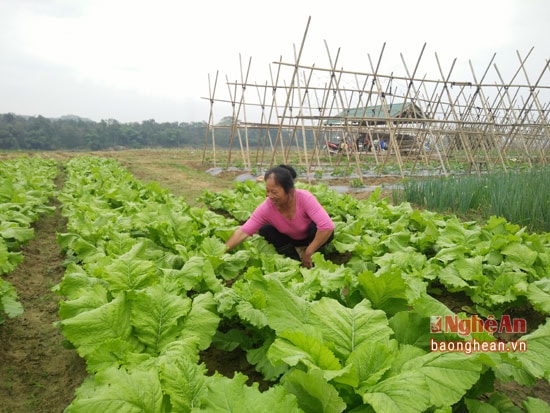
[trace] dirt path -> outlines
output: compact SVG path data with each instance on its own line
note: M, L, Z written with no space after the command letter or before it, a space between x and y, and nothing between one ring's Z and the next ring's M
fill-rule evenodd
M50 289L62 279L64 271L62 264L64 259L56 242L56 231L64 231L64 222L57 208L55 213L42 216L35 224L35 237L23 247L24 261L18 265L15 271L5 278L17 288L20 301L24 308L23 316L13 319L8 319L0 328L0 413L53 413L62 412L70 403L73 398L75 388L79 386L86 375L85 364L75 351L65 349L62 345L62 336L53 323L58 320L57 314L59 297Z

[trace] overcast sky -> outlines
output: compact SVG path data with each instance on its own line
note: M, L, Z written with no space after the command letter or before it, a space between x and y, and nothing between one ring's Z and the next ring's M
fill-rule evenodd
M220 0L187 2L182 0L0 0L0 113L53 117L72 114L96 120L115 119L121 122L137 122L154 119L158 122L182 122L209 121L209 88L218 72L218 90L227 90L226 79L233 82L241 79L241 61L247 67L251 58L249 81L260 85L270 80L269 68L273 61L294 62L294 50L299 50L309 17L311 17L301 63L329 68L329 52L333 59L340 49L338 67L353 71L370 71L369 55L376 61L385 42L381 73L403 73L402 53L410 70L414 67L422 47L426 45L419 74L440 78L435 57L436 52L446 72L456 57L455 80L471 81L470 60L480 76L496 52L495 62L506 80L519 68L518 52L525 57L533 47L527 66L532 80L537 78L550 56L550 0L470 0L454 1L426 0L360 1L282 0L267 2L248 0Z

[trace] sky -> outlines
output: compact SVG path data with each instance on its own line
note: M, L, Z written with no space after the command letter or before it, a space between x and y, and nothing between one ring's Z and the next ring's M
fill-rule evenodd
M480 77L493 58L504 78L508 80L520 65L518 56L529 56L526 65L531 81L536 80L550 56L550 0L417 0L369 1L281 0L270 2L247 0L208 0L191 2L170 0L0 0L0 112L32 116L58 117L71 114L94 120L111 119L126 123L153 119L158 122L200 122L209 120L209 96L222 99L230 90L227 83L240 81L248 71L248 82L260 84L270 83L274 72L273 62L293 62L301 49L300 64L328 68L338 55L338 68L354 71L371 71L370 61L376 62L383 51L380 73L403 73L403 59L412 71L424 47L418 74L440 79L439 62L447 74L455 60L453 79L472 81L471 66ZM215 113L219 118L231 113Z

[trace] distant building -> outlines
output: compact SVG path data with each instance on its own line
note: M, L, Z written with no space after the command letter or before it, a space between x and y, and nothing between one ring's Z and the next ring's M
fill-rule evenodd
M411 102L406 103L396 103L373 106L360 107L347 109L329 118L325 121L325 125L330 126L334 126L345 125L347 121L352 126L382 125L389 121L395 123L412 123L419 119L427 119L422 109L417 105Z

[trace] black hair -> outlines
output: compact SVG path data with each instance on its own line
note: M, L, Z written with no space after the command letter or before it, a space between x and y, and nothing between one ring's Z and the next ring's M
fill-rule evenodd
M295 169L292 166L288 165L282 164L278 166L287 169L290 173L292 178L295 179L296 179L297 175L297 173Z
M296 171L292 167L285 165L281 165L274 167L270 168L264 175L264 181L267 181L268 178L272 176L276 183L282 187L287 194L290 190L294 188L294 179L296 176Z

